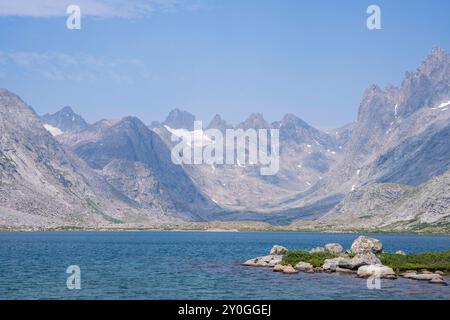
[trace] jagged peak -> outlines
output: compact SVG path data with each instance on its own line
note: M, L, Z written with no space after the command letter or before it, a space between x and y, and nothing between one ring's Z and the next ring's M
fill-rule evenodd
M439 47L434 47L431 51L423 61L419 67L416 73L425 75L430 76L432 72L440 69L444 66L450 64L450 55L443 49Z
M170 112L163 123L163 125L167 125L172 128L179 129L183 128L184 129L192 130L194 125L195 117L194 115L186 111L176 108L171 111Z
M300 118L293 114L289 113L283 116L280 124L286 126L288 125L291 126L306 128L310 128L311 126L306 122Z
M59 112L69 113L73 113L73 114L75 113L71 106L66 106L62 108Z
M270 126L261 113L252 113L244 122L240 123L238 127L240 128L247 129L251 129L249 128L255 129L270 128Z
M212 119L209 124L208 127L210 129L222 129L231 128L231 126L218 114L216 114Z

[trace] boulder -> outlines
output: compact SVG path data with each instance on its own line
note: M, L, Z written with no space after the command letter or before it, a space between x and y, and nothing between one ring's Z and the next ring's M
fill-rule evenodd
M314 271L314 267L309 263L304 262L300 262L296 264L295 269L301 272L313 273Z
M277 245L273 246L270 252L270 255L283 255L287 253L288 251L289 250L285 247Z
M290 265L288 265L284 267L283 272L283 273L288 274L295 274L299 273L299 271L295 269L295 268Z
M284 268L284 266L280 264L278 264L274 266L272 270L274 271L272 272L283 272Z
M351 249L352 253L357 253L355 254L362 253L370 252L375 253L381 253L383 250L383 246L381 242L377 239L372 238L365 236L359 236L352 244Z
M362 266L367 265L380 265L382 264L380 260L376 255L371 252L366 252L364 253L360 253L354 256L350 261L350 269L357 269Z
M425 274L432 274L434 273L426 269L422 269L421 271L420 269L420 273Z
M366 265L359 267L357 272L357 276L363 278L367 278L372 276L376 276L382 278L392 278L390 279L396 278L396 275L393 269L389 267L381 265Z
M400 250L399 250L394 253L396 254L406 256L406 253L404 251Z
M338 273L353 274L357 272L354 270L338 267L337 267L335 271L337 272L335 273Z
M340 258L338 263L338 267L346 269L356 270L360 267L364 265L380 265L382 264L378 257L374 254L370 252L365 252L367 253L361 253L356 255L352 258L351 259L343 257Z
M440 284L444 284L444 285L446 284L445 280L441 277L436 277L432 278L429 282L431 283Z
M279 264L275 265L272 270L274 271L272 272L281 272L287 274L295 274L300 272L298 271L290 265L286 265L286 266Z
M278 264L281 263L283 256L281 255L267 255L269 256L258 257L253 259L247 260L247 261L242 264L246 266L261 267L273 267Z
M437 281L437 279L442 279L443 281L443 277L441 275L437 274L425 274L409 273L405 273L401 275L404 277L410 279L422 281L430 281L434 279L434 281Z
M334 254L339 254L343 252L343 247L338 243L330 243L325 245L325 251Z
M323 266L322 264L322 269L325 271L336 271L336 268L339 267L340 263L345 263L342 261L346 260L350 260L349 259L341 257L337 257L339 258L327 259L325 260Z
M317 247L312 249L311 248L310 253L322 253L326 252L325 248L323 247Z

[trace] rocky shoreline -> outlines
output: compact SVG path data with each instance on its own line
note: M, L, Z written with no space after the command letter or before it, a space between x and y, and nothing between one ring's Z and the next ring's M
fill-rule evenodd
M309 252L303 251L290 251L286 247L277 245L273 246L269 255L259 257L248 260L242 264L245 266L272 268L273 271L288 274L324 272L330 273L349 274L353 274L360 278L366 278L375 277L394 280L398 277L402 277L413 280L424 281L436 284L447 285L444 275L449 270L434 270L433 272L426 269L400 271L382 263L380 256L383 252L383 245L380 240L364 236L361 236L353 241L350 249L344 250L343 246L338 243L330 243L322 247L313 248ZM295 264L288 263L288 255L293 253ZM398 251L394 254L406 257L406 253L402 251Z

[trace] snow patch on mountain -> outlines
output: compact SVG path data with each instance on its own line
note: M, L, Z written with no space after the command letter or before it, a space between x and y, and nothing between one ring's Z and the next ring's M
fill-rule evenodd
M58 136L64 133L63 131L58 128L53 126L49 124L43 124L44 128L53 136Z

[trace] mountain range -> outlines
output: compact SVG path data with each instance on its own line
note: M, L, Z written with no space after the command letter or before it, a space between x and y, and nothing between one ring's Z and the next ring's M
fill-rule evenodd
M54 114L38 115L17 96L5 89L0 90L0 126L2 134L0 144L0 228L157 228L181 225L185 222L266 222L288 228L348 230L358 229L385 230L450 231L450 55L442 49L434 48L415 72L408 72L399 87L389 86L384 88L374 85L365 90L359 108L356 121L337 129L324 131L315 128L293 114L284 115L279 122L267 123L262 114L256 113L234 127L217 114L205 128L222 130L233 128L248 129L280 129L280 171L274 176L260 176L258 165L241 164L231 165L176 165L171 161L172 135L180 137L193 134L195 116L179 109L172 110L165 121L146 124L134 117L104 120L89 124L68 106Z

